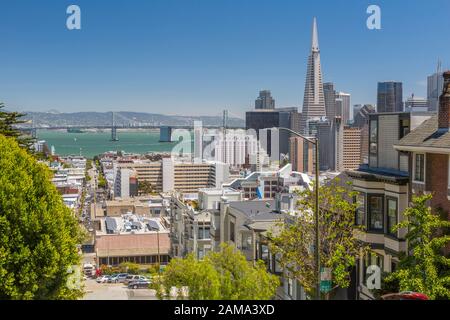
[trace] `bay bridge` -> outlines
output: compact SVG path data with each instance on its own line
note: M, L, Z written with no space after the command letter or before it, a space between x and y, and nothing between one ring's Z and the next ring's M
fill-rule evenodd
M147 124L138 122L134 120L131 120L115 112L111 112L111 124L107 125L58 125L54 126L38 125L34 119L31 122L31 126L21 126L19 130L31 134L33 138L37 138L37 130L96 130L94 129L102 130L111 129L111 141L119 141L119 139L117 131L121 129L146 129L150 130L159 129L163 127L173 130L179 129L190 130L194 130L194 123L187 125L175 125L153 124ZM219 129L223 128L230 129L246 129L242 126L228 126L228 110L223 110L223 123L220 125L202 125L203 128L210 129ZM122 119L122 123L117 125L116 117L118 116Z

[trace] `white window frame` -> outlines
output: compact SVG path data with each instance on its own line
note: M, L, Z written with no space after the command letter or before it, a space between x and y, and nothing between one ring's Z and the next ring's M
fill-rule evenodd
M414 153L413 156L413 173L412 171L413 178L413 182L419 184L425 184L426 178L426 153ZM417 181L415 176L416 172L416 156L419 155L423 155L424 157L424 164L423 177L424 177L423 181Z

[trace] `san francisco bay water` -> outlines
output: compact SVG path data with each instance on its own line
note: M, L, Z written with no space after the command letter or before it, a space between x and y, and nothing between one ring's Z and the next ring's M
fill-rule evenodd
M80 133L71 133L61 130L38 130L37 135L38 140L46 140L49 147L54 146L56 154L63 156L72 155L82 155L89 158L93 158L96 155L109 151L123 151L131 153L137 153L142 154L152 152L171 152L176 144L175 142L170 143L164 142L159 142L159 131L129 131L118 130L118 135L119 141L111 141L111 131L99 131L95 132L91 131Z

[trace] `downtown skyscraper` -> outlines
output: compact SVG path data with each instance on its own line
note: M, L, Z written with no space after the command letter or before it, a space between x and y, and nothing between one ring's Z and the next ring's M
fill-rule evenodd
M312 119L317 119L326 116L325 100L322 80L322 76L319 45L316 18L313 21L312 36L311 51L308 59L308 63L306 77L304 97L303 107L302 111L301 128L302 133L308 134L309 132L307 125L308 121Z
M377 99L377 112L381 113L390 112L403 112L403 87L401 82L388 81L386 82L378 82Z
M439 97L442 91L444 86L444 82L443 73L444 72L440 71L440 65L438 68L438 72L435 73L427 78L427 95L428 111L437 112L437 111L439 107Z

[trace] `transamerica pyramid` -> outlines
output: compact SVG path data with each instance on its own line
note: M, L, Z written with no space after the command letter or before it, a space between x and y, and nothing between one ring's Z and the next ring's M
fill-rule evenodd
M316 18L314 18L313 22L312 35L311 52L308 59L305 87L303 107L300 127L302 132L303 133L308 135L307 122L308 120L321 117L326 116L326 112L322 78L318 37Z

